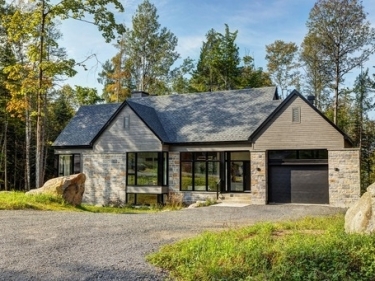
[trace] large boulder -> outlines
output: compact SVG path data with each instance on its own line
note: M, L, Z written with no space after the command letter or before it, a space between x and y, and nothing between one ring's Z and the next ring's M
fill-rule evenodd
M51 179L45 182L43 186L37 189L31 190L25 194L50 194L58 196L62 196L65 201L74 206L82 204L82 199L85 188L84 185L86 178L85 174L80 173L72 175L60 177Z
M365 192L359 200L347 210L345 217L345 231L348 233L359 233L368 234L375 233L375 183L367 187L367 192Z

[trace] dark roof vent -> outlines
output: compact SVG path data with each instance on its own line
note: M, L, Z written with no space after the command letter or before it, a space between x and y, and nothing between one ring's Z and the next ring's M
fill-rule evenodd
M131 98L147 97L149 96L149 93L142 91L132 91L131 94Z
M309 95L308 97L307 95L307 99L313 106L315 101L315 96L311 95Z

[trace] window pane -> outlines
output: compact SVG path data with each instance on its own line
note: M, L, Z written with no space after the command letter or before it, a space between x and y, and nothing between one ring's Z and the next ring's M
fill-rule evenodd
M169 153L165 152L163 154L163 173L162 171L163 176L162 185L166 186L168 183L168 154Z
M218 152L208 152L207 155L207 160L220 160L220 153Z
M155 194L137 194L137 200L136 204L139 205L156 205L158 203L157 200L157 195Z
M135 171L135 153L128 153L127 156L127 172L129 173L133 173L134 175Z
M74 159L74 172L75 174L80 173L81 169L80 164L81 166L81 159L80 154L75 154L73 155Z
M196 160L206 160L206 152L196 152L194 153L195 159Z
M129 175L128 173L127 178L127 184L130 185L135 185L135 175L131 175L131 174Z
M237 160L249 161L250 159L250 153L248 152L230 152L230 157L232 161Z
M220 163L218 162L208 162L208 190L211 191L217 191L218 185L220 181Z
M181 190L185 190L185 191L194 189L192 187L192 163L186 162L188 163L181 163Z
M196 162L194 166L195 167L194 176L195 176L194 181L194 190L201 191L205 191L206 189L206 162Z
M183 161L191 161L192 159L192 153L190 152L181 152L180 157L182 162Z
M152 152L148 153L138 153L137 158L137 185L157 185L158 183L158 153L156 152Z
M274 151L269 151L268 156L269 159L280 159L278 160L287 159L297 159L297 152L298 151L294 150L276 151L278 150Z
M59 176L66 176L71 175L71 155L60 155L59 158Z

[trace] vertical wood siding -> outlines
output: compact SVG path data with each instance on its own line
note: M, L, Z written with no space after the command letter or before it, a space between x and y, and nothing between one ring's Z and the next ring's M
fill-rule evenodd
M258 135L254 141L254 149L264 150L281 149L311 149L344 148L344 143L345 143L343 135L339 132L321 116L315 111L303 100L299 97L295 97L286 105ZM300 122L292 122L293 112L293 108L300 108Z

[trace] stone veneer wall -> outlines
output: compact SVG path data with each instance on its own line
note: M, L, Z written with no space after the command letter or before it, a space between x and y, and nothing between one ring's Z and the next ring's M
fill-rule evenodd
M348 207L360 198L360 153L359 149L344 149L340 150L328 150L329 186L329 202L331 206L340 207Z
M179 192L180 190L179 185L180 187L180 153L178 152L169 152L169 192Z
M250 165L251 177L251 203L255 205L265 205L267 202L267 159L265 151L251 151L251 157L250 155L251 161Z
M85 189L83 202L98 205L107 205L110 203L125 203L126 169L126 154L83 154L83 173L85 173L87 177L85 184Z

